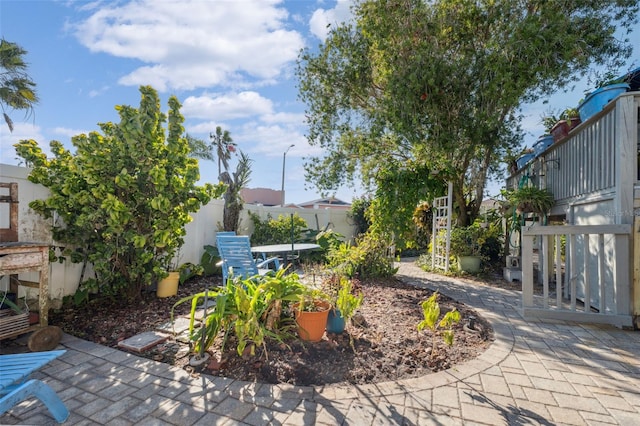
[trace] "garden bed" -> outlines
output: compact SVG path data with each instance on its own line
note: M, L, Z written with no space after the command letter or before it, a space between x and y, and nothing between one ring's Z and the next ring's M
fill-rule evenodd
M419 303L431 296L431 291L410 286L393 278L363 282L364 302L359 311L364 324L358 326L348 325L344 335L327 334L319 343L302 342L296 339L288 340L286 345L268 341L266 357L262 348L257 348L255 356L246 355L241 357L236 354L233 339L228 341L224 353L220 353L217 344L212 349L214 362L197 369L196 372L242 380L269 383L287 383L299 385L317 385L345 382L356 384L374 383L422 376L445 369L478 356L489 346L493 338L493 333L488 323L469 307L440 295L439 301L443 313L455 307L462 315L462 321L454 327L456 337L452 347L446 346L439 335L433 340L430 331L417 332L416 325L424 318ZM162 299L155 298L155 293L147 293L140 304L130 307L109 299L95 300L82 307L66 307L50 315L50 324L58 325L66 332L81 338L117 348L118 342L139 333L152 330L169 319L170 309L179 298L203 290L207 279L210 286L218 284L220 278L199 278L191 280L180 287L178 296ZM146 357L189 369L188 344L170 340L142 354ZM464 331L463 326L470 315L475 316L479 333ZM188 303L178 307L177 315L188 313ZM433 341L436 345L435 356L431 355Z

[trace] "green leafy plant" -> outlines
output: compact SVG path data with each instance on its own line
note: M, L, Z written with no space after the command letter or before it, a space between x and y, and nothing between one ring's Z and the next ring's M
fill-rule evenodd
M219 253L218 248L212 245L204 245L204 251L201 257L200 263L203 267L203 274L206 276L217 275L221 275L221 269L218 264L221 260Z
M484 238L485 230L478 225L472 225L467 227L454 227L451 229L450 240L450 250L452 255L457 256L482 256L482 246L484 242Z
M268 213L266 220L262 220L257 213L248 211L249 216L254 225L254 229L251 235L251 241L253 245L280 244L292 241L292 236L294 241L300 241L305 231L308 227L306 220L300 217L297 213L293 215L293 221L290 215L279 215L276 220ZM293 237L292 234L292 227L293 229Z
M514 209L517 214L521 214L529 212L537 213L538 215L543 216L549 212L555 203L554 197L548 190L531 186L526 186L513 190L503 191L502 194L505 198L507 203L505 207L506 210Z
M340 286L335 304L335 306L339 311L341 316L348 322L353 316L362 303L364 298L363 294L361 292L357 295L353 293L352 280L345 277L340 277Z
M139 300L142 289L156 280L167 276L166 267L184 242L185 225L192 220L190 214L212 198L221 196L225 185L196 185L200 177L197 159L190 158L178 99L170 96L168 116L162 112L157 92L149 86L140 87L141 99L139 108L118 105L119 123L103 123L99 125L101 130L73 137L71 142L76 152L68 151L61 142L50 142L53 158L49 159L35 140L23 140L15 145L17 154L33 166L28 179L47 188L51 194L48 199L31 201L30 207L47 219L58 213L60 220L53 225L53 238L65 246L64 254L72 263L92 264L96 276L80 284L80 293L99 292L132 300Z
M180 274L179 283L182 284L191 278L202 275L204 272L204 268L202 265L189 262L180 265L177 270Z
M358 276L362 278L375 277L389 277L395 274L398 269L393 266L394 259L387 255L389 243L384 241L383 239L368 232L356 241L356 246L349 243L342 243L337 247L330 249L327 255L328 268L334 271L336 274L351 278Z
M434 358L436 351L436 335L438 330L442 328L442 336L445 343L450 347L454 341L454 336L453 325L459 322L461 318L460 314L455 308L447 313L439 321L441 310L437 300L439 295L438 292L434 292L429 298L421 303L423 312L424 320L417 324L418 331L428 328L433 333L431 357Z
M551 134L551 130L556 124L560 120L559 112L550 110L545 113L541 118L541 123L545 129L545 134Z
M222 347L229 333L234 333L238 341L236 349L239 355L244 354L246 349L250 347L250 353L254 356L256 347L263 347L267 357L265 339L270 338L282 342L293 335L288 330L293 327L293 321L286 314L288 305L314 293L300 281L299 277L296 273L285 274L284 269L273 274L242 279L238 277L230 279L225 287L200 293L186 297L176 302L171 313L172 320L175 307L183 303L191 302L189 333L196 353L201 353L209 349L221 331L225 336ZM205 316L203 326L196 329L195 314L205 297L216 301L215 308Z

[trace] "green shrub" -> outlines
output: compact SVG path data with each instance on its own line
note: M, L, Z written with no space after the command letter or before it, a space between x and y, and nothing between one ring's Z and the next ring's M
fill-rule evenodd
M172 321L175 307L183 303L191 302L191 309L189 330L190 338L194 344L194 352L201 353L209 349L214 343L220 332L234 333L238 341L236 348L238 355L242 355L248 347L254 356L256 347L262 347L266 351L265 339L274 339L282 343L293 335L290 331L295 325L292 319L287 314L287 307L311 294L317 295L319 290L312 290L301 283L298 275L294 273L286 274L283 269L276 273L242 279L238 277L229 281L226 286L186 297L176 302L171 312ZM216 301L215 308L206 315L203 326L196 327L195 314L205 297Z
M251 241L253 245L262 245L287 243L292 241L292 232L294 241L299 242L304 234L308 227L307 222L302 218L296 214L293 215L293 221L291 216L279 215L277 219L273 219L269 213L266 220L261 220L258 214L250 211L248 213L254 225L254 230L251 236Z
M342 243L337 247L330 249L327 255L328 263L328 267L338 274L351 278L358 276L362 278L380 278L393 276L397 271L393 264L394 259L387 254L389 244L379 238L368 233L357 240L357 244Z
M140 87L141 101L138 109L128 106L117 106L120 123L99 123L101 131L74 136L71 141L76 152L68 151L61 142L50 142L53 158L49 159L35 140L24 140L15 145L17 152L32 168L28 179L49 189L51 195L45 200L35 200L28 205L47 219L58 213L61 220L54 224L52 231L55 240L66 246L62 256L75 263L91 263L96 276L81 284L78 293L84 301L88 292L97 292L129 299L140 299L142 288L167 275L166 269L184 242L185 225L192 220L190 213L198 211L201 205L222 194L225 185L196 185L200 178L197 159L189 157L189 145L185 136L179 101L173 96L169 98L168 116L161 111L158 94L152 87Z

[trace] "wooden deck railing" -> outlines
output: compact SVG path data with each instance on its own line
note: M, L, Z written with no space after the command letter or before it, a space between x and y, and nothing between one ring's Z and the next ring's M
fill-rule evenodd
M640 92L634 92L621 96L609 104L600 112L573 130L566 139L554 144L540 156L508 178L506 184L507 189L517 189L519 184L523 179L532 181L536 187L548 189L553 195L557 206L552 213L561 213L563 207L587 199L610 198L623 187L628 191L630 182L640 182L640 165L638 159L640 125L637 118L640 105Z
M631 259L630 255L631 225L552 226L530 226L522 229L522 292L523 314L526 319L541 318L611 324L620 327L632 327L632 302L630 297L631 275ZM542 277L542 288L534 288L534 238L539 238L541 248L537 251L538 263L538 270Z

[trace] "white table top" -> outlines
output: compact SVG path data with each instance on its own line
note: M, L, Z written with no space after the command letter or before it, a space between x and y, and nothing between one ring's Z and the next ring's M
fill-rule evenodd
M320 245L316 244L308 243L295 243L293 245L289 243L287 244L277 244L269 245L255 246L251 247L251 251L255 253L282 253L294 251L300 251L311 250L320 248Z

